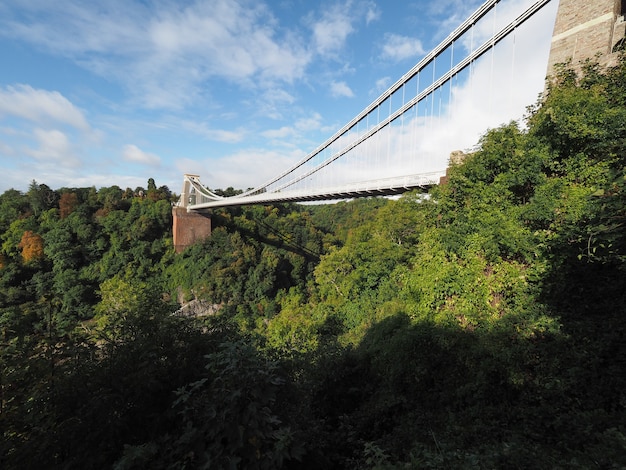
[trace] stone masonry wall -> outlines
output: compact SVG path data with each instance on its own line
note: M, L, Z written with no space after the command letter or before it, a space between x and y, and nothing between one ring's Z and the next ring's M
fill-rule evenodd
M182 207L173 207L173 240L175 251L179 253L196 242L206 239L211 233L211 220L209 216L198 212L187 212L187 209Z
M616 58L612 51L616 43L624 37L624 22L622 14L622 0L560 0L557 16L554 29L548 67L548 76L552 75L555 64L562 63L570 59L575 68L582 61L600 56L600 64L607 65L613 63Z

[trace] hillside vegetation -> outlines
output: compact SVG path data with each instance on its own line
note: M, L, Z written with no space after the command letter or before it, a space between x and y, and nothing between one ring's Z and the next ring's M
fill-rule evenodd
M51 188L33 181L27 193L9 190L0 196L0 465L4 469L189 469L198 468L283 469L625 468L626 456L626 61L607 72L588 62L582 79L562 66L544 99L529 108L525 128L513 123L486 132L475 151L449 170L449 182L425 195L409 193L398 200L364 199L322 206L254 206L218 210L213 215L213 236L176 256L171 242L171 192L149 180L147 188ZM205 314L190 317L171 314L190 301L201 301Z

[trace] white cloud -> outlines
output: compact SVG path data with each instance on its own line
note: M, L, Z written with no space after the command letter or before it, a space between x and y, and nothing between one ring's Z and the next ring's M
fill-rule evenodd
M344 81L337 82L333 81L331 84L331 92L332 96L337 97L353 97L354 95L353 91L350 88Z
M152 166L159 166L162 160L157 155L143 151L135 145L131 144L126 144L123 149L123 158L128 161Z
M335 52L343 47L349 34L353 32L352 19L346 12L341 10L338 5L325 13L323 17L312 26L315 46L318 54L323 55Z
M8 136L12 136L18 134L18 132L15 128L9 127L0 127L0 133L4 134Z
M253 103L252 107L256 109L256 114L270 119L279 120L284 118L285 109L290 109L292 105L296 102L296 98L284 89L278 88L270 88L264 92L260 98Z
M207 168L210 168L210 164L207 163L207 161L202 161L199 159L193 159L186 157L181 157L176 159L175 165L177 172L181 175L180 180L182 187L182 174L194 174L202 176L208 172ZM205 184L211 183L205 177Z
M0 147L0 165L5 171L3 178L2 187L17 187L35 178L48 184L60 182L64 185L71 185L73 178L68 175L85 166L83 160L87 158L85 144L99 144L103 136L102 132L92 129L82 111L59 92L38 89L22 84L0 88L0 121L4 118L8 124L0 129L3 141Z
M201 136L209 140L214 141L228 143L236 143L241 141L244 137L244 131L233 131L221 129L215 129L210 127L205 123L185 120L180 124L183 128Z
M1 141L0 142L0 157L3 156L7 156L11 157L15 155L15 150L10 146Z
M272 129L262 132L263 136L270 139L282 139L293 136L295 133L294 127L284 126L278 129Z
M372 22L377 20L380 18L381 14L376 5L372 3L373 4L369 5L367 11L365 20L368 25Z
M484 17L472 26L469 31L464 34L457 43L462 45L467 51L476 49L483 43L491 38L494 34L512 21L535 2L534 0L502 0L497 6L497 8L493 9ZM444 23L444 27L451 31L476 9L467 10L467 7L459 9L463 16L453 15ZM552 23L546 31L551 34L554 25ZM536 32L541 38L541 35L536 28Z
M231 131L220 129L213 129L207 131L206 135L209 139L214 140L219 142L232 143L240 142L243 138L243 132L235 131Z
M318 130L321 128L322 116L318 113L313 113L310 117L298 119L295 122L293 126L284 126L276 129L272 129L262 132L262 135L268 139L283 140L282 144L286 144L283 139L289 139L291 143L303 139L305 133Z
M441 39L451 32L477 9L485 0L439 0L435 2L428 2L427 16L433 18L437 18L436 22L438 26L436 30L440 32ZM438 19L443 15L447 15L442 19Z
M164 12L151 19L149 26L151 42L148 47L153 55L164 56L170 62L182 61L182 65L191 66L191 72L201 78L214 75L232 79L246 79L259 74L264 77L288 82L301 75L309 59L302 46L287 33L284 38L277 38L276 21L262 5L253 6L234 1L217 0L207 4L197 4ZM185 73L189 72L189 67L185 67Z
M75 61L79 65L110 80L115 79L130 91L142 106L150 108L179 108L197 101L207 80L214 77L237 81L248 86L253 78L255 86L271 87L274 82L289 83L303 76L312 57L305 40L286 28L279 28L276 20L264 6L242 1L220 0L182 4L178 2L160 2L156 5L114 0L103 3L61 0L53 2L21 2L15 13L9 8L0 20L1 35L25 41ZM32 21L23 21L23 10Z
M295 97L284 89L276 88L272 88L265 91L263 95L264 100L269 103L292 104L295 102Z
M320 129L321 125L322 118L319 113L313 113L312 115L306 118L301 118L296 121L295 126L298 130L303 131L309 131L316 130Z
M382 47L381 55L383 59L391 60L397 62L407 59L416 57L425 53L422 43L419 39L393 34L385 34L385 41Z
M391 77L387 76L377 80L375 84L375 91L376 93L380 93L388 89L391 84L392 84Z
M212 188L225 188L231 186L237 189L246 189L261 184L275 176L277 169L286 169L303 156L301 151L297 150L285 153L271 150L250 148L239 151L216 160L209 160L199 171L202 182Z
M83 113L66 98L57 91L51 91L35 89L28 85L15 85L0 89L0 114L13 116L39 123L47 122L56 122L66 124L83 131L89 130L89 125Z
M311 23L311 27L313 34L313 42L317 53L322 56L333 56L344 47L348 37L357 30L355 26L359 22L364 21L366 25L376 20L380 17L380 12L373 1L360 1L346 0L345 2L335 4L329 8L325 9L321 17Z
M34 158L40 162L39 164L46 166L63 167L71 168L80 166L81 162L77 157L72 145L66 134L56 129L50 130L40 129L38 128L33 130L33 136L38 147L23 150L24 154Z

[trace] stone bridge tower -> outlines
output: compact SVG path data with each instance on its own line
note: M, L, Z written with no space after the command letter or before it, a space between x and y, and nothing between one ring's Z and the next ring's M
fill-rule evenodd
M617 53L623 47L626 28L624 17L626 10L626 0L560 0L553 35L548 65L548 76L552 75L555 64L562 63L571 59L572 64L576 69L582 60L598 58L601 65L608 66L616 63Z
M180 253L186 248L197 242L205 239L211 235L212 226L210 214L207 212L187 211L187 202L195 202L196 194L187 177L195 178L199 178L198 175L192 175L186 174L181 194L182 206L176 206L172 208L173 222L173 242L176 253Z

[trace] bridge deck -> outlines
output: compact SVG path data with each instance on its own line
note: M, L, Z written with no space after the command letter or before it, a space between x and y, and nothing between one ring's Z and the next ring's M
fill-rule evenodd
M352 198L370 196L383 196L399 194L412 190L418 189L426 191L431 187L439 183L441 177L445 175L445 170L431 173L388 178L370 181L344 184L340 186L323 188L316 190L308 189L278 192L263 192L242 197L236 196L210 200L194 204L188 204L187 210L196 210L229 206L273 203L278 202L303 202Z

